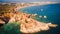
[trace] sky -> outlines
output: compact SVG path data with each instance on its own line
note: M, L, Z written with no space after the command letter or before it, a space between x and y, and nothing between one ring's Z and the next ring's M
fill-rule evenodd
M48 1L55 2L60 2L60 0L0 0L0 2L41 2L46 1L44 2Z

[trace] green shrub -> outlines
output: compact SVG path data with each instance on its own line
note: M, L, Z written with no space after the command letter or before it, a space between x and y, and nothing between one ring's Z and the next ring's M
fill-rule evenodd
M2 27L1 29L0 27L0 34L20 34L21 33L20 30L20 23L9 23L3 26Z

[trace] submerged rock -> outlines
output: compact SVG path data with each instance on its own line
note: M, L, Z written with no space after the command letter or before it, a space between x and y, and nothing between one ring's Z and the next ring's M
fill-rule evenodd
M48 23L49 28L50 27L54 27L58 26L58 25L50 23Z

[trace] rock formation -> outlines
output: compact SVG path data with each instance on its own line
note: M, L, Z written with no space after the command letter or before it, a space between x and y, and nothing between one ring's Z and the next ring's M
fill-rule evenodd
M51 29L49 27L56 27L57 25L54 24L51 24L51 23L43 23L43 22L40 22L31 18L31 15L30 14L27 14L22 12L10 12L10 13L5 13L1 15L1 17L0 17L0 24L4 24L9 22L11 23L12 22L12 23L15 23L15 22L20 22L20 30L22 33L35 33L35 32L38 32L43 30L48 30ZM2 19L1 18L2 18ZM1 21L2 20L2 21Z

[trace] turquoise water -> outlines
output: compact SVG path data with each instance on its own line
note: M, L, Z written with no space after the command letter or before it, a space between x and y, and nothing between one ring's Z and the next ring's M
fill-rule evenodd
M60 3L56 3L58 4L50 4L38 6L34 6L28 7L21 9L21 11L26 13L33 14L38 14L36 18L36 20L43 22L47 22L46 23L50 22L56 24L58 24L59 26L55 28L51 28L50 30L41 32L35 33L38 34L60 34L60 7ZM47 17L45 20L44 16L48 16ZM39 18L39 16L42 16L42 18Z

